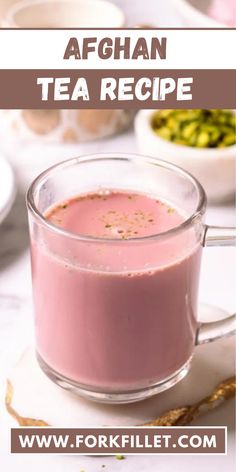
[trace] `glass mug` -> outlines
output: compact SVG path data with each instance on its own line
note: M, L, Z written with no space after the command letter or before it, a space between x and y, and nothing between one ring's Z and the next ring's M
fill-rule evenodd
M191 175L176 166L161 160L138 155L118 154L105 154L80 157L58 164L41 174L32 184L27 194L31 247L33 288L35 312L36 347L38 362L48 377L61 386L93 400L110 403L127 403L144 399L171 387L183 378L189 370L195 345L205 343L235 333L235 315L212 323L199 323L197 319L198 291L201 255L203 246L232 245L236 242L234 229L205 226L206 196L202 187ZM129 239L110 239L93 236L84 236L70 232L49 222L44 216L49 208L75 196L106 190L125 191L152 195L180 210L185 217L181 224L163 233Z

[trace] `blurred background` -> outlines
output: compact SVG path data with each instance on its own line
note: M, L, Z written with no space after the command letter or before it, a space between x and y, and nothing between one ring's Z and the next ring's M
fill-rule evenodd
M234 0L148 0L145 2L137 0L110 0L115 4L122 8L126 15L127 25L131 26L137 22L145 22L150 21L157 26L167 26L180 27L184 26L195 27L227 26L235 27L236 23L236 8ZM1 0L0 5L0 17L3 18L7 10L13 5L19 2L19 0ZM28 3L32 3L36 0L29 0ZM69 3L69 0L64 1Z

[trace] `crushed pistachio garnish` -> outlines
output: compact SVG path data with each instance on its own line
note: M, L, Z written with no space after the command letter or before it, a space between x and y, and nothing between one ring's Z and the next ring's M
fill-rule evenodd
M100 222L104 225L105 229L110 229L113 235L115 234L120 235L122 239L126 239L131 238L138 234L138 229L146 229L150 223L154 223L155 221L153 212L144 211L140 209L127 212L120 212L112 209L100 214L99 218ZM136 195L132 195L128 194L126 198L131 200L135 198ZM158 204L160 202L157 200Z
M173 213L174 211L174 209L170 207L168 207L168 211L167 209L168 213Z
M176 110L160 110L154 113L152 120L152 127L155 133L162 138L179 145L188 146L199 148L222 148L236 144L236 136L235 132L236 122L236 118L235 114L232 110L214 109L198 109L188 110L180 109Z
M141 195L137 193L121 193L123 198L130 200L130 204L124 203L124 207L120 207L116 198L109 200L109 197L115 197L121 194L110 191L106 191L95 194L91 193L85 196L81 195L71 200L66 200L53 210L49 216L52 223L62 226L65 218L65 224L69 226L73 224L70 220L70 203L81 202L85 199L93 201L97 201L98 209L91 214L91 225L86 215L85 222L89 225L88 232L93 224L96 230L95 236L103 238L108 238L113 237L126 240L134 238L138 235L141 236L155 231L155 225L158 232L159 225L161 228L161 218L159 223L159 218L154 207L155 203L164 206L166 212L171 213L175 210L166 204L153 196L151 198L153 205L149 207L145 204L143 208L142 200L139 204L139 199ZM80 227L80 221L78 221L78 227ZM68 220L67 217L67 210L68 208ZM58 209L62 210L57 213ZM78 208L78 216L80 209ZM99 228L96 228L97 223Z
M118 460L123 460L126 458L122 455L117 455L114 457Z

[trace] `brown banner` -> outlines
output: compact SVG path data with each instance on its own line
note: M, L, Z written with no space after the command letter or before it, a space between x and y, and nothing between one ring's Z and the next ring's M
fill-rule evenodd
M235 92L236 76L236 70L149 70L145 71L137 70L88 70L84 71L70 70L0 70L0 109L80 109L87 108L106 109L125 108L129 109L156 108L236 108L236 96ZM113 92L110 97L106 96L104 101L101 100L101 90L102 80L107 78L111 79L113 86ZM46 88L48 93L46 102L43 98L43 86L36 81L49 78L48 85L44 85L44 99ZM184 77L190 85L185 85L185 100L183 94L178 92L183 85L179 83ZM84 83L87 87L87 94L77 97L81 92L80 88ZM192 99L187 98L187 90L191 91ZM125 86L123 81L124 77L129 79ZM76 83L80 78L84 79L83 83ZM65 78L63 85L61 81L55 79ZM74 92L77 84L77 93Z
M163 427L165 428L156 427L126 428L89 428L72 429L50 428L17 428L11 430L11 453L69 454L159 454L226 454L226 428L222 427L209 427L205 428L183 427Z

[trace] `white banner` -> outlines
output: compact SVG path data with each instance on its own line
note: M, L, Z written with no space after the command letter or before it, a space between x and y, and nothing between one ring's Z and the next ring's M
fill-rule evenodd
M78 69L82 70L101 69L137 69L141 70L156 69L176 69L180 70L189 69L236 69L236 56L235 52L236 36L236 29L199 30L139 29L122 29L112 30L106 29L100 30L96 29L80 30L31 30L15 29L11 30L0 29L0 69ZM64 58L67 50L68 59ZM124 44L127 48L124 53Z

